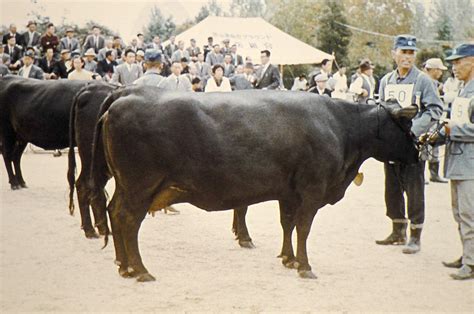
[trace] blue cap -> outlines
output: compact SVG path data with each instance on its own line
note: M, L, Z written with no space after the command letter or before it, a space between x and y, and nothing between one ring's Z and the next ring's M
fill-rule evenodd
M144 59L145 57L145 61L156 62L161 62L161 55L159 51L154 49L147 49L145 52Z
M393 48L394 50L398 49L407 50L417 50L416 45L416 37L411 35L399 35L395 37Z
M450 61L466 57L473 56L474 56L474 44L461 44L453 49L450 56L445 59L445 60Z

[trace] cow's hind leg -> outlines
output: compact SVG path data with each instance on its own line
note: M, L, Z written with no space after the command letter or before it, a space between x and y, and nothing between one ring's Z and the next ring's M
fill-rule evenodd
M116 190L111 201L108 206L108 211L110 216L112 231L114 245L116 257L115 262L119 267L119 274L123 277L131 277L128 271L128 260L125 248L124 240L122 234L122 224L120 214L122 204L121 203L121 199L120 192Z
M129 273L132 277L136 277L139 282L155 281L155 279L148 271L145 267L142 261L139 250L138 241L138 233L142 222L146 214L146 210L137 210L131 211L126 208L122 212L121 222L122 221L121 230L124 241L129 267Z
M17 178L13 170L13 160L15 145L16 140L14 134L9 133L3 137L2 148L2 153L5 165L9 180L10 185L12 190L20 189L20 186L17 180Z
M255 248L254 244L253 244L248 231L246 224L246 214L249 207L242 207L240 208L235 208L234 210L233 227L233 231L236 236L237 241L238 239L239 245L243 248Z
M294 253L292 242L292 234L294 230L295 226L295 208L291 206L288 202L281 201L279 202L280 210L280 221L283 231L283 241L281 253L278 257L282 258L282 263L285 267L292 268L297 268L296 259Z
M308 261L306 245L308 236L311 228L312 222L317 211L317 209L310 208L300 208L297 214L296 219L297 241L297 255L296 257L298 272L301 278L314 279L317 278L311 270L311 267Z
M22 176L21 165L21 161L22 155L27 145L27 143L19 142L17 142L14 149L13 154L13 164L15 169L15 173L17 184L18 182L19 187L23 188L27 188L27 186Z
M87 187L87 177L81 170L81 172L76 182L76 187L81 218L81 227L84 231L86 238L92 239L93 238L97 238L100 236L96 232L92 224L89 208L90 203L89 199L89 195Z
M107 221L106 207L107 199L105 192L105 186L109 178L105 177L101 179L100 186L101 190L100 193L96 193L94 198L91 199L91 205L95 223L100 235L105 235L109 233Z

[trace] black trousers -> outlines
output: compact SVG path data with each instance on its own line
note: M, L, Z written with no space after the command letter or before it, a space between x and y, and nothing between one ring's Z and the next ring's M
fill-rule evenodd
M415 164L385 163L384 169L385 171L385 199L387 211L386 215L393 220L401 220L406 219L405 212L405 203L404 192L407 197L407 207L408 217L413 227L422 227L424 220L424 212L425 208L424 195L424 177L425 161L420 161Z

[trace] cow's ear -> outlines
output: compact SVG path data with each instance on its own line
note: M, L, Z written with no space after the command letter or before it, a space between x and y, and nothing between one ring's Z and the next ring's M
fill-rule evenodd
M410 106L403 108L391 108L390 110L391 116L397 119L404 118L409 119L413 119L416 115L418 112L418 107L414 105L410 105Z

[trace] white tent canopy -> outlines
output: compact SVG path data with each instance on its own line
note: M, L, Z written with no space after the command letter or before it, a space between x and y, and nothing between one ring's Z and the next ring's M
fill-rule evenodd
M207 37L212 36L215 44L221 44L224 39L229 39L231 45L236 44L238 48L238 52L244 59L248 56L251 57L253 62L258 64L260 60L260 51L267 49L271 52L271 63L282 65L319 63L324 59L334 59L332 55L325 53L289 35L267 22L261 18L214 17L210 16L191 28L176 36L175 44L180 40L184 40L186 48L189 44L189 40L193 38L196 40L197 46L202 47L207 44ZM167 40L164 44L168 44Z

